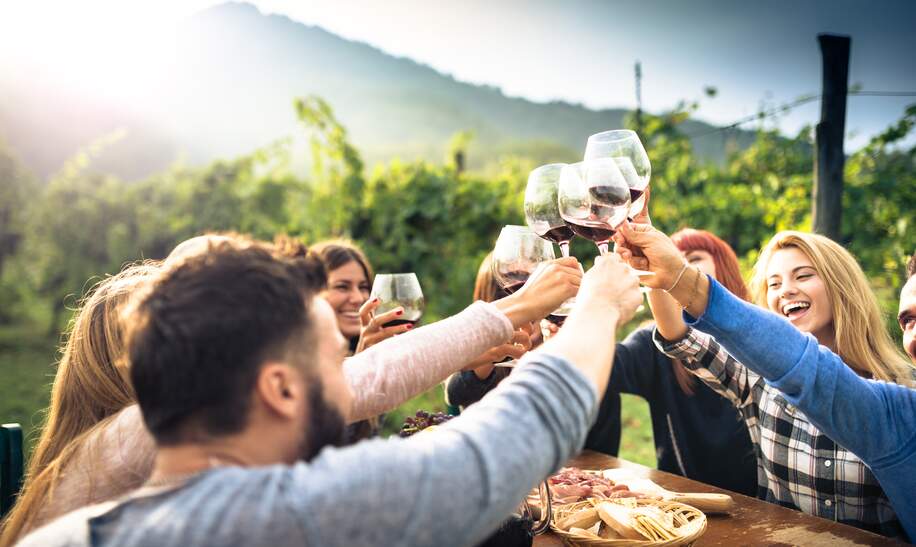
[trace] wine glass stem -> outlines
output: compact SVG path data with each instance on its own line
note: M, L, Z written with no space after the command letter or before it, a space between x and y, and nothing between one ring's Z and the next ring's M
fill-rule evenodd
M570 256L569 253L569 241L559 242L559 246L561 250L561 253L564 258Z
M608 243L609 242L605 241L603 242L597 243L597 246L601 255L603 256L608 254Z

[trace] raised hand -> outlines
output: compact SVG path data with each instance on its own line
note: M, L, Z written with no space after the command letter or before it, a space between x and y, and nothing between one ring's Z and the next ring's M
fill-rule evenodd
M399 307L377 316L372 315L380 304L380 300L376 297L369 300L361 306L359 311L361 326L361 332L356 351L358 353L393 336L406 332L413 328L413 324L408 323L384 328L384 324L399 318L404 312L403 308Z
M647 224L634 224L624 224L617 233L621 239L622 244L618 251L622 258L635 268L649 270L656 274L643 279L643 283L651 287L661 289L668 289L672 287L687 263L680 251L667 235ZM636 256L637 249L643 256Z
M605 307L610 306L615 307L619 314L618 326L631 318L642 301L642 297L639 288L639 280L617 255L610 254L597 257L594 266L583 276L582 283L577 298L577 308Z
M651 187L647 186L644 192L645 202L643 209L629 222L636 224L652 225L651 219L649 213L649 204L651 196ZM622 255L624 250L628 250L631 254L627 257L638 257L645 258L640 250L628 246L624 238L620 235L616 233L613 237L615 244L615 252ZM643 270L646 268L638 268L632 263L629 264L634 268Z
M514 331L512 340L510 342L493 347L482 354L466 365L462 370L473 370L480 380L489 377L493 369L493 364L501 361L507 358L515 359L519 359L530 350L532 345L530 333L522 328Z
M563 302L577 293L583 274L578 261L573 257L566 257L547 262L532 274L524 286L512 295L494 302L509 318L515 328L519 328L526 324L536 322L556 309Z

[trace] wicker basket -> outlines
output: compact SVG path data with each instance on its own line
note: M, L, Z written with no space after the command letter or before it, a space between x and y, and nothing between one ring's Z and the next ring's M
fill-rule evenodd
M558 529L555 524L567 516L580 510L589 508L606 501L613 503L617 500L603 500L586 501L553 507L553 513L552 530L561 537L566 545L573 546L583 546L644 547L667 547L692 545L705 531L707 526L707 520L704 513L693 507L681 503L651 499L640 499L635 502L637 506L653 505L666 512L672 512L692 523L700 522L690 534L666 541L635 540L627 539L598 539Z

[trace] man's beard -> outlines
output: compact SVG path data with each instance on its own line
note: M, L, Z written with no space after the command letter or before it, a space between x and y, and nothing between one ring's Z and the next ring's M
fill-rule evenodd
M340 446L344 445L345 421L340 411L324 397L324 385L322 380L314 376L309 382L308 395L308 416L306 422L306 428L299 451L300 459L307 462L314 458L325 446Z

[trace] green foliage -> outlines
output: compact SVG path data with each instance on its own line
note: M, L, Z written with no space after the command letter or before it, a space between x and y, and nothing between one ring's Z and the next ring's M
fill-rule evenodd
M116 272L126 262L144 258L162 259L181 240L210 230L239 230L267 240L280 231L311 241L338 236L351 237L363 247L378 272L415 271L418 275L428 301L427 322L452 314L468 305L479 261L491 249L501 225L523 223L523 194L528 172L539 163L576 160L578 152L541 143L512 150L485 172L458 172L454 165L393 161L375 167L367 174L360 154L326 102L314 96L295 101L296 114L309 139L313 170L308 177L291 167L291 144L283 141L238 158L198 168L176 167L133 184L88 170L94 154L117 138L117 134L88 147L43 187L37 186L0 145L0 326L58 332L68 319L67 307L88 287L90 278ZM686 225L711 230L730 242L746 267L752 264L761 245L778 230L809 228L813 158L807 129L791 139L761 128L752 146L731 155L723 166L698 160L683 128L696 105L686 105L661 117L643 113L639 130L652 160L652 211L654 223L669 233ZM887 312L895 311L904 262L916 243L916 147L901 145L916 125L916 105L901 120L847 160L842 243L857 257L872 281ZM13 359L32 360L40 377L45 380L52 349ZM596 252L592 243L576 240L572 251L587 266ZM455 146L473 148L466 135L457 137ZM887 322L895 337L900 335L894 322ZM431 409L429 397L418 402Z
M20 302L22 297L21 286L15 283L10 262L19 250L27 230L26 217L25 213L29 206L31 196L34 191L34 182L23 170L17 160L0 141L0 325L11 323L16 315L16 304Z
M142 258L163 258L179 241L209 230L239 230L265 239L284 231L310 242L329 237L348 236L361 243L378 271L417 271L429 300L428 320L459 311L468 301L477 267L503 224L522 222L523 190L528 171L555 153L557 160L575 160L572 150L531 147L514 150L483 173L458 173L453 165L392 161L366 173L361 156L327 102L313 96L296 100L293 107L311 145L311 175L306 177L292 169L290 142L280 142L233 160L220 161L202 168L176 168L132 184L87 170L94 157L121 137L114 133L88 146L41 190L0 148L0 226L5 246L0 246L0 297L3 303L0 322L17 316L53 317L48 327L52 333L66 323L66 304L78 298L91 277L116 272L125 262ZM699 161L682 129L697 106L694 102L657 117L643 112L639 130L652 159L652 208L654 222L668 233L685 226L708 228L729 242L748 267L762 244L777 230L809 228L813 161L807 128L791 139L761 128L753 145L730 156L725 166ZM914 149L898 146L913 129L916 107L910 107L903 118L847 160L843 241L860 260L891 312L905 259L916 236L914 217ZM576 242L574 252L587 263L596 251L588 243ZM471 131L455 135L453 146L472 149Z
M47 406L50 396L50 386L53 379L54 369L52 365L56 358L55 339L31 331L26 325L0 327L0 369L3 375L0 384L0 420L4 423L18 423L22 425L25 438L29 441L26 445L29 451L37 435L37 429L44 419L41 410Z

